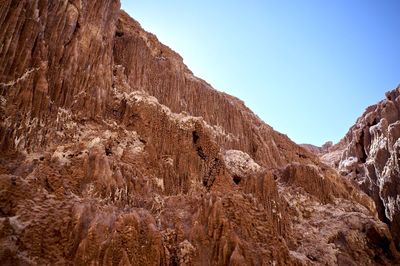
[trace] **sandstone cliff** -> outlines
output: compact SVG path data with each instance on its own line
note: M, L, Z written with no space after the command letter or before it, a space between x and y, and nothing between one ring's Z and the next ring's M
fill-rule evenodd
M321 163L317 157L274 130L255 115L238 99L217 91L204 81L194 76L184 64L180 56L141 28L139 24L122 11L117 0L88 1L7 0L0 3L0 210L0 261L2 265L241 265L390 265L400 261L387 226L379 220L372 200L338 175L335 170Z

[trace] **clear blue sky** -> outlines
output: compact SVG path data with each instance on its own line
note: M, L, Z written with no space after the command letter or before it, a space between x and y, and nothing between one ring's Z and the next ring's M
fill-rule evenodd
M309 143L320 145L327 140L338 141L361 114L366 107L384 98L384 93L400 84L400 0L271 0L267 1L239 0L224 1L208 0L197 1L183 0L158 1L154 0L122 0L122 7L147 30L157 35L160 41L169 46L180 54L190 69L198 76L208 81L215 88L238 97L266 122L298 143Z

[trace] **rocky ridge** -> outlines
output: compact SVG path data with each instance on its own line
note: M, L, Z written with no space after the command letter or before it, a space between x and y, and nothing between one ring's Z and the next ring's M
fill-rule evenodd
M333 143L332 141L328 141L325 143L320 147L310 144L300 144L300 146L313 153L317 155L322 155L330 152L331 149L333 145Z
M8 0L1 3L0 16L0 96L0 260L2 265L41 265L45 264L76 265L355 265L394 265L400 259L387 226L378 219L374 202L313 155L264 123L238 99L215 90L204 81L194 76L184 64L181 57L141 28L139 24L122 11L118 0L86 1Z

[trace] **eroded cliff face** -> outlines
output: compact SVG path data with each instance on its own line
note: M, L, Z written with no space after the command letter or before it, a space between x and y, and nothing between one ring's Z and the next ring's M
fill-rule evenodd
M0 58L0 101L0 260L2 265L42 265L46 264L77 265L353 265L397 264L399 257L388 228L379 220L372 200L338 175L336 171L320 163L318 158L292 142L256 117L240 100L215 90L204 81L194 76L183 63L181 57L142 29L140 25L119 9L119 1L38 1L2 1L0 12Z
M292 161L303 162L301 163L315 162L316 158L296 145L286 136L275 131L261 120L245 106L241 100L221 92L217 91L204 81L194 76L191 72L183 63L182 58L169 48L159 43L155 36L144 31L139 24L130 18L126 13L122 12L117 23L117 30L114 47L114 56L115 64L123 66L128 85L134 89L141 89L156 97L161 103L167 105L174 112L186 112L195 116L200 116L222 134L217 135L217 141L224 149L235 149L244 151L257 161L267 165L272 168L281 167Z
M400 86L398 88L386 93L386 99L373 106L368 107L362 116L358 119L356 123L349 131L341 142L334 146L331 153L323 155L322 159L336 166L343 175L357 183L359 187L372 197L376 204L380 218L389 224L393 235L398 246L400 239L400 148Z

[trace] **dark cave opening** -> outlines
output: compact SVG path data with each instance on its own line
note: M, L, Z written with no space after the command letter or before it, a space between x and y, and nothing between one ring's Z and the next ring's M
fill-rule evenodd
M234 183L238 185L241 181L243 179L241 177L237 175L233 175L233 177L232 178Z

